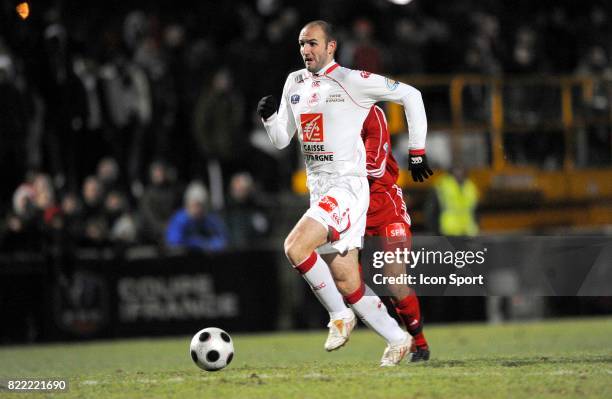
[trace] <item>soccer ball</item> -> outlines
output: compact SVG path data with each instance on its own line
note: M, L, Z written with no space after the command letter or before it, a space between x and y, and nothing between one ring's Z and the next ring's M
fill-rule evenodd
M191 357L197 366L206 371L216 371L224 368L231 363L234 355L234 349L232 340L228 333L221 329L214 327L210 327L201 330L195 334L191 341L190 348L190 353Z

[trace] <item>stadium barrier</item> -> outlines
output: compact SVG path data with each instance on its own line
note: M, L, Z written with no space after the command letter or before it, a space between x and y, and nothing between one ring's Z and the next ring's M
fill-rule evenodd
M299 276L292 270L279 250L247 250L213 254L170 252L135 247L119 254L109 249L77 252L67 257L17 253L0 255L0 344L43 341L61 341L140 336L187 335L207 326L217 326L231 332L253 332L285 329L324 328L329 317ZM412 244L423 254L432 238L436 249L461 249L464 245L488 248L485 269L477 265L463 266L443 264L443 275L453 274L473 277L480 273L485 276L485 289L459 290L450 282L429 287L418 286L422 311L427 323L505 319L526 319L570 315L609 314L612 310L612 297L610 293L610 270L606 262L612 250L609 237L538 237L500 236L471 239L457 238L442 245L436 237L417 236ZM411 274L432 276L441 270L428 263L410 268ZM365 279L378 270L365 249L363 254Z
M18 259L0 259L0 316L6 321L0 329L0 342L61 340L181 334L188 334L207 326L217 326L232 331L259 331L273 329L277 320L278 286L274 253L269 251L247 251L216 254L181 253L150 257L127 258L101 253L90 256L80 256L60 266L68 273L58 274L56 262L39 256L31 256Z

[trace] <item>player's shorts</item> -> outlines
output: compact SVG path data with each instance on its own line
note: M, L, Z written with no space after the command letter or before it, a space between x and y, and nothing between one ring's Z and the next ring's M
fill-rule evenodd
M310 200L310 208L306 211L305 215L321 223L330 233L330 242L318 248L317 252L321 254L336 253L344 254L349 250L355 248L362 249L366 222L366 217L369 201L369 185L366 177L350 176L321 178L309 180Z
M397 185L394 185L384 192L375 192L370 194L370 202L367 214L366 232L366 236L373 236L384 237L383 243L388 250L398 246L411 248L411 232L410 230L411 222L403 196L402 191Z

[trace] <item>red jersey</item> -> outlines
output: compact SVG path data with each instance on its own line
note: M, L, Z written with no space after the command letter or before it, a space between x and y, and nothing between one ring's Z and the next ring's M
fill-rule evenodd
M383 236L387 237L397 234L401 230L402 236L411 234L409 230L411 223L401 189L396 183L399 176L399 167L392 154L390 136L385 115L381 108L373 106L363 124L362 135L366 152L366 166L367 174L370 185L370 202L367 215L366 235ZM405 223L405 227L399 226Z
M361 135L364 142L366 153L366 162L367 176L370 183L370 192L372 193L389 191L397 181L399 176L399 167L391 152L391 145L390 136L385 115L382 109L377 106L372 106L363 124Z

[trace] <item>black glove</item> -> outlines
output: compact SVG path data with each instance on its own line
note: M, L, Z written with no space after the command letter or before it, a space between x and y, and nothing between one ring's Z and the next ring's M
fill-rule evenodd
M417 155L409 154L409 168L411 172L413 180L417 183L417 181L422 182L430 176L433 175L433 172L428 165L427 159L425 154Z
M262 98L259 102L257 106L257 113L262 119L266 120L273 114L277 111L277 101L273 95L269 95Z

